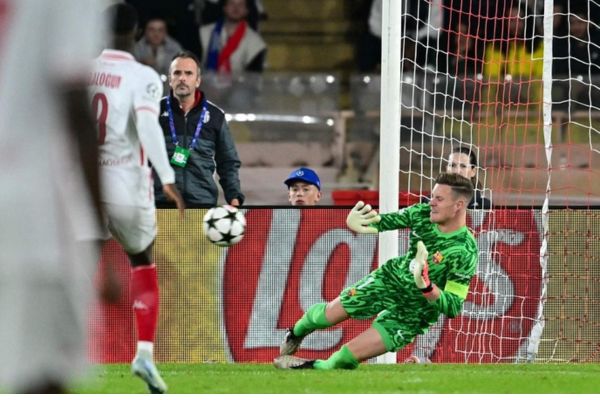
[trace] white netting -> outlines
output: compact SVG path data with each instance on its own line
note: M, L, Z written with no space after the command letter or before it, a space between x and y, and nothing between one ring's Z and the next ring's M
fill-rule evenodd
M600 3L596 1L508 0L500 3L480 0L408 1L403 2L401 74L400 188L420 196L427 196L437 175L453 163L458 167L456 148L472 152L477 158L474 179L481 201L469 215L481 251L478 276L474 281L462 318L441 321L415 343L413 354L442 361L499 362L536 360L584 360L593 356L593 350L600 341L597 332L600 318L588 308L599 304L594 287L600 275L592 266L599 259L593 248L599 231L588 222L599 218L592 208L600 204L600 109L600 18ZM481 197L490 200L495 208L490 209Z

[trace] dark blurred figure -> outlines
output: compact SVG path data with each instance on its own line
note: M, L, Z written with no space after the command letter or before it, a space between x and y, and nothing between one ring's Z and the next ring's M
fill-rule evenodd
M535 79L541 79L543 67L543 34L532 10L525 6L515 3L506 8L501 18L494 22L495 26L493 28L494 36L486 44L484 63L484 76L489 79L502 80L506 75L510 75L514 78L520 78L528 80Z
M476 79L477 75L482 73L483 65L483 40L482 36L483 32L477 32L477 21L467 13L459 12L454 12L449 14L448 29L442 36L442 41L441 46L445 46L447 50L447 62L444 71L452 76ZM440 65L439 70L443 69Z
M148 20L145 25L143 37L137 41L133 50L133 54L139 62L151 67L161 75L167 76L172 58L177 54L182 51L181 45L168 34L166 21L159 17L155 17Z
M156 16L162 17L167 23L168 29L173 38L185 49L190 51L200 57L202 52L198 33L199 25L196 20L195 5L195 0L125 0L125 2L134 6L138 12L141 24Z
M381 62L382 48L381 32L382 30L382 0L373 0L368 10L365 27L358 39L356 50L358 72L365 73L379 72Z
M591 75L596 75L600 73L600 50L597 43L597 31L590 22L590 15L588 15L587 4L571 4L567 19L568 23L567 25L566 36L559 37L553 49L555 61L553 70L555 75L570 76L572 77L580 75L587 79Z
M414 59L422 62L426 61L434 62L437 52L433 51L437 41L437 34L442 26L444 15L443 0L402 0L402 6L402 35L416 42L417 51ZM362 73L379 72L381 61L382 41L382 0L373 0L364 19L366 23L363 31L358 38L356 47L357 69ZM431 54L425 52L425 43L430 43ZM367 7L361 7L364 11Z
M200 26L217 22L219 19L223 17L223 0L194 0L195 6L197 23ZM261 21L268 19L262 0L247 0L247 7L248 11L247 22L251 28L258 32L260 20Z

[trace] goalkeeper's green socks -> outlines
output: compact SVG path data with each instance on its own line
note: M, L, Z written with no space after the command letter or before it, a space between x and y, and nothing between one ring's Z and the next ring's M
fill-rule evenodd
M297 321L293 329L294 336L303 337L318 329L324 329L334 325L327 320L325 314L326 303L318 303L311 306L302 317L301 319Z
M348 348L344 344L341 349L334 353L326 360L316 360L313 365L313 368L319 370L344 369L353 369L358 368L359 362Z

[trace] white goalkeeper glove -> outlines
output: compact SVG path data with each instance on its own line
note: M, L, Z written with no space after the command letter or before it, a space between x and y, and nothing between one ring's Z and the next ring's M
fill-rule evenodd
M431 291L432 287L431 283L428 276L428 261L427 263L428 252L423 242L419 241L417 244L417 252L415 258L410 262L409 266L409 270L413 275L416 286L420 289L425 293L425 291Z
M348 215L346 222L348 227L355 232L360 233L378 233L377 229L368 225L379 222L381 218L378 214L369 204L365 205L362 201L358 201Z

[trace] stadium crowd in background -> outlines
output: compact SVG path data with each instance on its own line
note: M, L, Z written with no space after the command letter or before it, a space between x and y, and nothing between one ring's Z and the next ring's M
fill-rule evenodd
M99 164L103 184L101 200L106 214L105 228L107 240L112 235L122 246L129 259L131 267L130 289L137 334L137 350L131 366L132 372L146 382L151 393L166 393L167 387L153 362L154 342L158 321L160 297L157 270L153 261L152 252L156 231L156 213L152 191L151 173L148 161L152 162L153 169L159 178L163 195L170 201L175 202L183 219L184 203L175 185L175 174L169 163L158 120L160 99L162 94L162 82L154 70L137 62L132 55L138 19L136 9L127 4L119 3L110 7L106 13L111 38L110 45L95 61L90 86L91 105L98 119L99 153Z
M267 49L263 39L247 22L248 11L247 0L224 0L223 5L223 16L214 23L202 26L200 30L200 37L203 50L202 57L202 67L205 72L211 72L229 74L236 74L244 72L263 72Z
M154 0L125 0L123 1L135 7L138 12L142 27L150 19L159 17L166 21L168 30L171 36L180 44L183 49L190 51L200 57L202 53L198 31L200 25L196 18L195 9L197 0L180 0L176 1Z
M155 69L161 76L167 76L170 64L174 56L178 53L182 51L181 45L168 34L166 21L162 18L158 17L154 17L147 21L144 28L144 34L136 43L133 52L133 54L138 61Z
M266 49L266 45L258 33L258 22L267 18L267 13L261 0L190 0L174 1L152 0L124 0L134 6L138 12L143 26L149 21L159 19L164 21L172 39L179 44L182 48L195 54L203 63L204 69L207 60L211 60L210 68L204 70L213 70L214 54L220 54L223 47L223 54L216 58L215 71L226 71L230 65L233 73L244 71L262 71L264 67ZM212 50L208 47L213 37ZM213 35L215 26L218 31ZM222 26L224 31L219 31ZM173 47L167 42L168 47ZM160 73L164 72L159 68Z
M583 3L576 5L572 5L571 14L566 18L562 18L565 22L555 37L553 44L553 55L557 59L553 66L553 72L558 75L576 77L578 74L588 79L588 74L596 75L600 74L600 50L595 46L588 46L595 40L594 33L598 31L598 25L593 25L589 23L588 18L587 6Z
M197 21L200 26L214 23L223 17L223 6L224 0L194 0L194 6L197 17ZM248 11L247 22L252 29L258 32L260 21L268 19L268 16L262 0L246 0L246 6Z
M217 204L219 193L213 176L216 170L227 203L233 206L241 206L245 198L241 190L239 171L241 164L224 112L207 99L206 95L199 89L202 81L199 60L193 53L184 51L176 56L170 65L169 77L170 93L160 101L160 121L169 158L174 166L176 183L187 205L197 207L212 207ZM160 186L155 178L156 203L163 204L167 199Z

